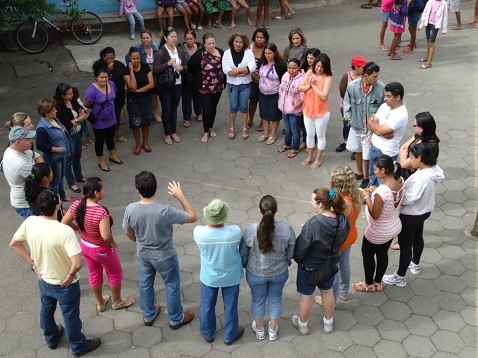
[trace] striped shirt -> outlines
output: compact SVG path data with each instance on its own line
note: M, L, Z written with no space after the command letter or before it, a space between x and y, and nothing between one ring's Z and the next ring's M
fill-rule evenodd
M397 192L393 192L386 184L380 184L372 194L370 198L373 204L376 195L378 195L383 199L383 209L378 219L373 219L370 214L367 206L366 209L366 216L368 223L365 233L366 238L372 243L377 244L382 244L387 242L400 233L402 226L399 217L401 206L401 201L403 197L403 187Z
M101 221L105 218L109 218L110 216L106 208L100 205L94 205L88 206L87 204L84 220L84 224L85 230L83 231L80 230L80 236L82 240L86 241L95 245L102 246L111 246L105 242L101 235L99 226ZM69 211L76 220L76 211L80 201L78 200L73 203L69 209Z

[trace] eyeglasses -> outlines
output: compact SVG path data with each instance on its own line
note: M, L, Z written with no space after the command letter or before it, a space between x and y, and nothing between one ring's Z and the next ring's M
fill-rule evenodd
M417 124L413 124L412 127L419 127L419 125Z

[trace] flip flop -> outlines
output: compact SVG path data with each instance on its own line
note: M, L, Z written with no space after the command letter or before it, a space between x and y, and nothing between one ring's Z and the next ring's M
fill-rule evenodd
M282 153L292 148L289 146L282 145L278 150L279 153Z
M311 162L312 164L312 160L304 159L301 164L303 165L301 166L307 167Z
M143 145L142 148L143 148L145 152L149 153L152 152L152 148L148 146Z
M299 152L299 150L291 150L289 154L286 156L289 158L295 158Z
M295 13L296 12L289 12L285 17L286 19L290 19Z
M134 304L135 300L133 298L129 298L127 299L115 304L115 303L112 304L112 308L113 310L117 310L127 308Z
M284 20L284 18L278 15L278 16L273 17L274 20Z
M453 30L461 30L464 28L461 26L451 26L450 29Z
M106 305L110 300L112 298L108 295L104 295L106 296L102 296L105 304L101 305L97 303L96 307L98 312L102 312L105 311Z
M402 60L402 57L401 57L397 55L396 55L392 57L390 57L390 60Z
M363 4L360 6L362 9L372 9L373 7L373 5Z
M183 120L182 125L187 128L190 127L190 121L186 120Z
M422 69L427 69L432 67L432 64L429 64L425 63L421 65L418 67Z
M231 30L235 30L237 26L238 25L231 26L233 25L231 25L227 27Z
M408 46L400 51L403 53L408 54L413 54L414 52L415 51Z
M375 292L376 289L374 285L368 285L364 282L357 282L359 283L352 284L353 289L358 292Z
M225 27L220 23L216 22L215 21L213 25L215 28L222 29Z
M202 122L203 120L203 115L201 114L197 116L196 119L198 122Z
M428 59L426 58L423 58L419 59L419 62L428 62Z
M472 19L468 21L468 24L472 25L478 22L477 21L476 19Z
M134 155L140 155L141 153L141 147L136 147L133 152Z
M271 145L275 143L276 139L275 137L269 137L267 141L266 142L267 145Z
M318 169L321 165L323 163L319 162L313 161L315 162L311 165L311 169Z

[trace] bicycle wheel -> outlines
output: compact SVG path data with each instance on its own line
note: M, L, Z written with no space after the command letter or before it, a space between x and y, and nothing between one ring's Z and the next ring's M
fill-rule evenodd
M78 41L83 44L93 44L99 41L103 34L103 27L101 19L95 14L91 12L84 12L79 16L73 19L70 26L74 37Z
M46 29L41 23L33 21L34 22L26 21L18 25L16 32L16 41L19 47L26 52L32 54L43 52L48 45L49 39L48 33Z

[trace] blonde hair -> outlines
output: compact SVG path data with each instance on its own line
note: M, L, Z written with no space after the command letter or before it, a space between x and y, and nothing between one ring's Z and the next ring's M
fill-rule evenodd
M16 126L20 126L22 127L24 126L24 122L29 116L26 114L22 112L17 112L12 115L12 116L5 124L9 131L12 127Z
M353 170L349 166L345 165L335 166L331 173L330 187L338 190L338 192L343 195L348 195L351 197L354 208L357 209L361 208L362 202L360 193L359 189Z

